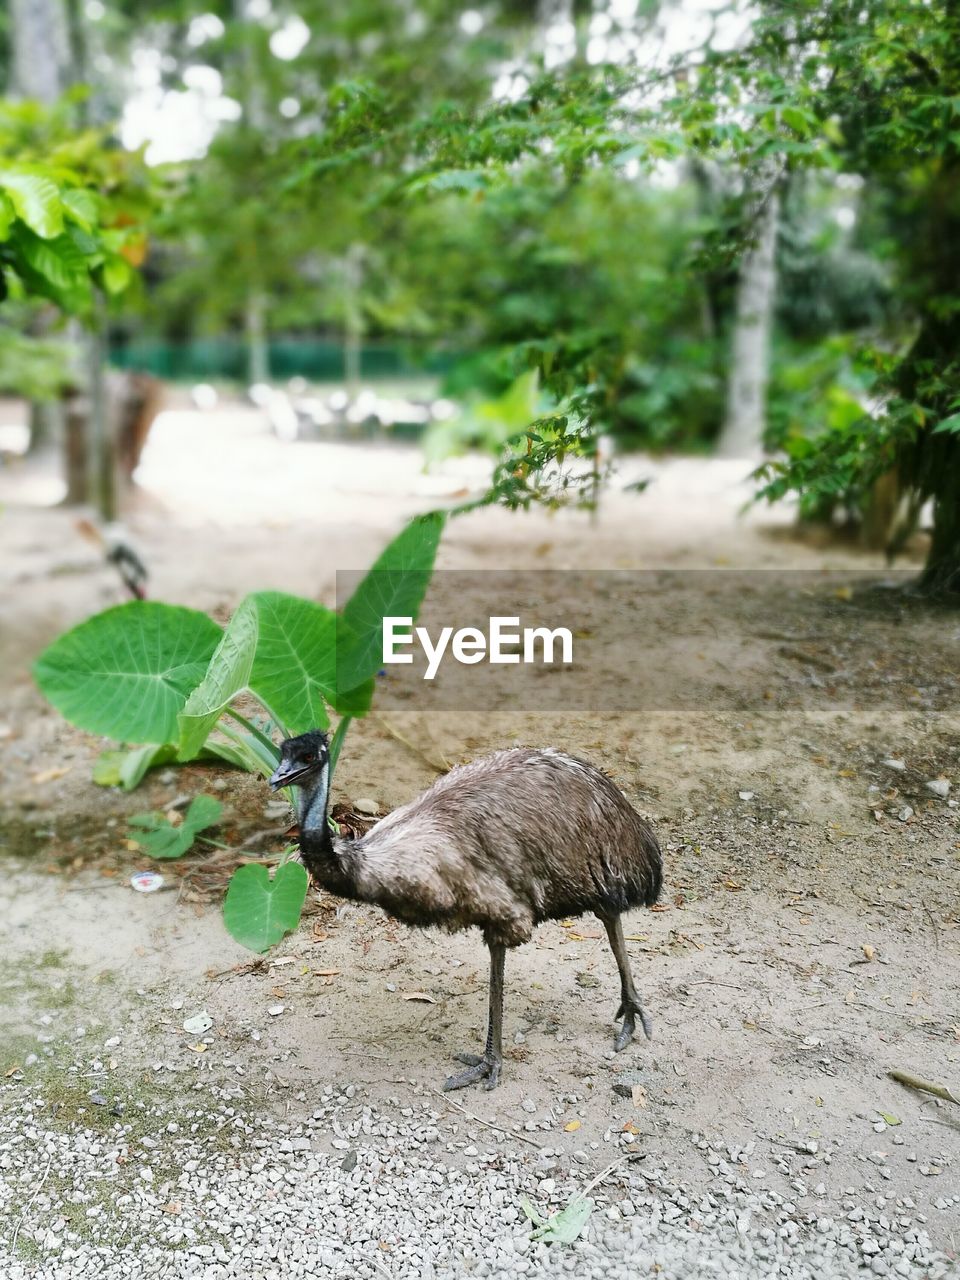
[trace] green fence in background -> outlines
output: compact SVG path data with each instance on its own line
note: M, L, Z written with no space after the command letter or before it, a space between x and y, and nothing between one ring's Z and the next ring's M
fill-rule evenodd
M177 343L143 338L111 344L110 361L115 367L147 372L165 380L187 382L229 380L243 383L246 379L247 355L245 343L239 337L222 336ZM297 375L312 381L342 381L344 377L344 352L341 344L327 340L304 338L274 339L269 345L269 365L272 378L281 381ZM365 378L412 377L443 374L453 365L454 357L445 354L416 362L401 349L394 346L369 344L362 348L360 362L361 376Z

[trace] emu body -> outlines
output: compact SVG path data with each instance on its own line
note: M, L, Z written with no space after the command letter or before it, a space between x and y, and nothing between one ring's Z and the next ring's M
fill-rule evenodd
M462 1056L471 1069L447 1080L445 1088L457 1088L483 1080L489 1089L498 1083L501 1066L502 999L505 949L527 942L540 922L594 912L605 925L621 978L621 1028L615 1043L619 1051L632 1039L637 1016L649 1038L652 1028L635 989L619 919L623 910L656 902L661 887L662 863L656 836L615 785L593 765L554 749L508 749L450 771L414 801L392 812L359 840L334 839L327 820L329 765L325 735L316 731L286 741L271 786L297 786L302 860L316 881L336 895L376 904L404 923L458 931L475 926L482 931L491 955L490 1010L484 1057Z

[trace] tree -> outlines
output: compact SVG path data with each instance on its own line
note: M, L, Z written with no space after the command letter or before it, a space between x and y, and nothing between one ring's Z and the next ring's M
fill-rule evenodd
M960 141L955 106L960 90L960 6L953 0L917 5L907 0L874 0L853 9L841 0L803 6L791 49L780 40L782 55L805 58L806 105L838 168L861 176L880 204L888 230L895 231L897 286L907 315L895 342L873 353L879 409L850 416L841 429L824 430L793 457L766 469L766 495L775 498L792 489L808 497L844 494L863 506L879 477L894 474L909 509L916 515L927 498L933 502L933 536L921 588L936 595L960 590L960 204ZM770 29L764 39L778 41Z

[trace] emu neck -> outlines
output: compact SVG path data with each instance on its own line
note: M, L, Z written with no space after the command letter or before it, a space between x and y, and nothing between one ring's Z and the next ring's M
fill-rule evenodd
M329 783L329 767L325 765L310 786L300 788L298 798L298 813L300 828L300 847L304 863L316 881L331 892L344 897L352 896L352 884L339 858L327 818Z

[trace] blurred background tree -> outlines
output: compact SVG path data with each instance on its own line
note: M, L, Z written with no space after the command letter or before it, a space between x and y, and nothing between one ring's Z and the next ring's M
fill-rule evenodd
M248 385L270 381L283 342L283 374L317 375L316 348L332 341L340 351L339 377L356 397L371 343L401 351L403 367L446 368L444 391L461 403L460 415L429 428L429 456L479 445L498 459L489 499L513 505L598 498L600 435L614 436L623 448L714 450L761 460L760 491L770 499L796 492L803 516L847 525L894 556L932 503L933 533L926 588L949 590L960 571L960 380L957 373L957 120L960 26L952 0L871 0L853 9L843 0L773 0L750 10L606 0L507 0L481 5L385 0L234 0L66 4L43 28L67 83L82 78L89 91L66 118L74 130L115 118L126 147L144 144L165 197L154 223L144 282L109 326L116 359L157 369L159 349L185 351L211 337L235 343L219 371ZM18 3L7 14L8 89L22 79L20 53L39 7ZM19 365L36 386L37 361Z

